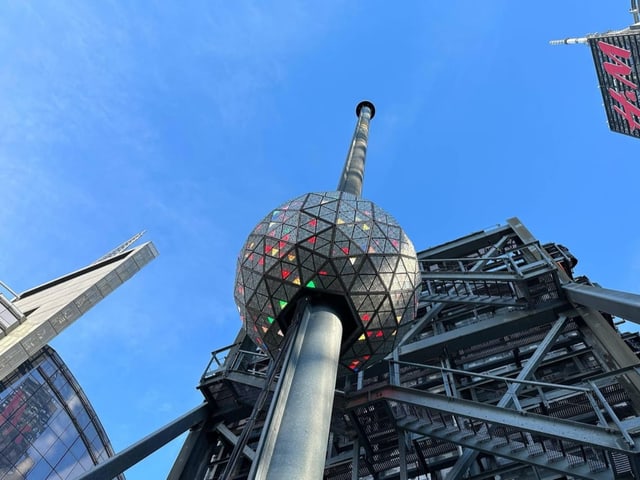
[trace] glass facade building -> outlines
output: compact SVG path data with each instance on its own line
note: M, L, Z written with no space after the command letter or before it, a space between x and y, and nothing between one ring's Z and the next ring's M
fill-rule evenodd
M73 479L113 455L113 449L97 416L79 385L62 360L52 348L45 346L0 383L0 480L60 480Z

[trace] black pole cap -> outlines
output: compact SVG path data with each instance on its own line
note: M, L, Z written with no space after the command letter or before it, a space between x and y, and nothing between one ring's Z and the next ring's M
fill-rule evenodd
M369 108L371 112L371 117L369 118L373 119L375 115L375 107L372 102L368 101L369 100L364 100L359 103L356 108L356 113L359 118L360 114L360 113L363 107L365 107L365 106Z

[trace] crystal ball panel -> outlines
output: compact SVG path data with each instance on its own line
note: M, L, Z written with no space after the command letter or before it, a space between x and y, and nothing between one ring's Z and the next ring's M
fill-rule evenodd
M372 202L344 192L320 192L300 196L275 209L260 222L249 236L239 256L236 276L235 299L247 332L256 343L267 351L275 353L284 337L277 320L279 315L303 289L311 293L322 292L345 297L355 315L356 335L341 357L341 365L353 371L380 360L392 351L404 325L414 318L420 275L414 247L394 218Z

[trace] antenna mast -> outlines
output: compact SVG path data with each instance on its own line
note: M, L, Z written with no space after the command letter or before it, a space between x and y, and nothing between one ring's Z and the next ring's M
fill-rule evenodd
M146 229L133 236L129 239L95 261L94 264L115 256L123 252L133 244L146 233Z
M612 35L624 33L630 30L640 29L640 12L638 0L631 0L629 11L633 18L633 25L624 29L604 32L607 35ZM589 37L598 36L601 34L595 33L593 34L589 34L584 37L573 37L557 40L552 40L548 43L552 45L583 44L589 43L588 42Z

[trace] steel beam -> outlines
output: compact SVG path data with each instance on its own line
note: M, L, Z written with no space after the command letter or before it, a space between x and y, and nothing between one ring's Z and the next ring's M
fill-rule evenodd
M208 467L207 463L202 461L203 458L210 458L213 446L207 437L208 431L208 423L204 422L200 426L190 431L167 477L167 480L190 480L196 478L204 478L206 472Z
M238 443L239 437L234 434L227 426L220 422L215 428L225 439L235 446ZM242 453L252 462L255 458L255 451L245 445L242 450Z
M598 343L593 347L597 347L600 351L603 359L606 363L605 367L611 370L616 370L627 367L632 367L638 365L638 359L621 337L596 309L585 307L577 307L576 309L584 321L592 335L592 338ZM636 370L630 370L628 374L622 375L618 378L619 383L623 386L629 395L633 403L636 410L640 409L640 376Z
M533 354L528 360L515 379L519 380L526 380L532 375L542 362L543 359L562 331L567 319L562 315L553 325L545 337L540 343ZM475 460L479 452L476 450L466 449L459 458L446 476L446 480L460 480ZM508 386L507 391L498 403L498 407L507 408L513 401L515 396L522 385L521 383L513 383Z
M470 271L473 272L480 270L486 262L496 255L509 238L508 233L512 228L506 226L487 232L481 232L465 237L469 242L481 244L476 249L486 245L486 242L494 243L493 247L480 259L473 266ZM403 345L409 342L418 335L429 322L440 314L445 305L444 303L435 303L426 315L416 321L416 322L404 336L401 340L398 345ZM438 258L438 253L445 257L447 253L453 252L453 256L458 256L463 254L456 254L459 248L466 246L465 254L468 254L471 246L464 243L462 239L455 242L419 253L417 258L426 257L429 259ZM438 248L451 247L452 250L438 250Z
M492 229L476 232L450 242L418 252L418 259L425 258L431 259L444 258L459 258L488 245L494 244L503 237L514 232L509 224L503 226L498 226Z
M209 414L209 408L208 404L204 403L139 441L78 477L77 480L110 480L116 477L186 431L203 421L206 420Z
M596 309L631 321L640 325L640 295L632 293L623 292L615 290L575 283L570 283L562 286L569 300L574 303Z
M621 435L610 429L558 418L553 418L542 415L505 409L497 406L463 399L457 399L404 387L392 386L386 386L367 392L352 396L347 402L347 408L354 408L359 406L366 405L375 400L388 400L430 409L458 416L475 419L509 427L528 432L541 434L550 437L634 455L640 453L636 449L628 446Z
M398 354L403 361L418 361L435 356L442 355L445 348L450 351L458 350L490 340L508 335L525 329L550 323L557 319L554 309L564 306L566 302L554 302L537 309L510 311L498 314L493 318L459 328L403 345L398 348Z
M418 434L440 439L478 451L512 460L521 464L526 464L554 471L569 476L586 480L612 480L612 475L609 469L600 472L592 471L588 462L570 466L566 461L562 462L550 460L543 456L532 456L524 449L517 449L512 445L480 440L463 432L456 432L448 433L443 430L435 430L411 417L398 421L398 427Z

